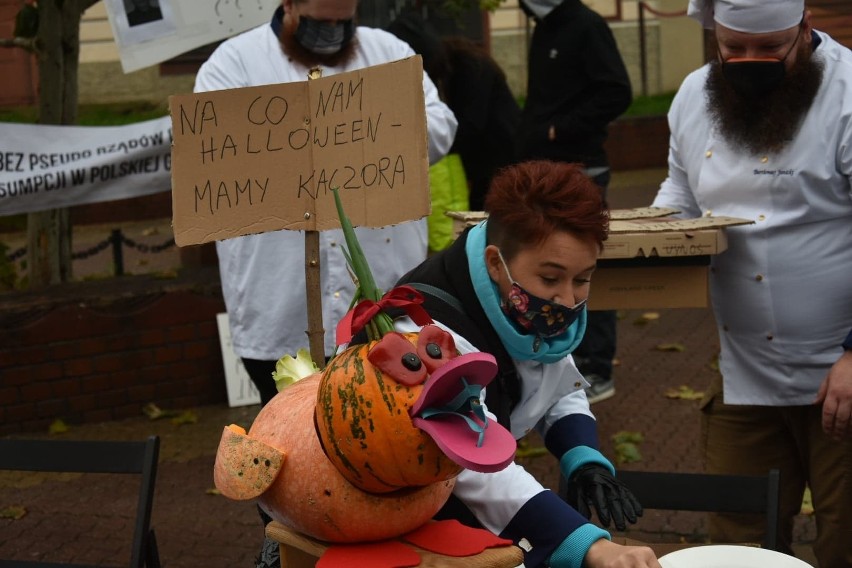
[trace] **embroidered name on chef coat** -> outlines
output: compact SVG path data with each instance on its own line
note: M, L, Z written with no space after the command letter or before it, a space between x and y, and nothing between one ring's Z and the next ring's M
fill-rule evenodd
M752 171L754 176L760 175L783 176L792 176L796 173L794 169L757 169L757 168Z

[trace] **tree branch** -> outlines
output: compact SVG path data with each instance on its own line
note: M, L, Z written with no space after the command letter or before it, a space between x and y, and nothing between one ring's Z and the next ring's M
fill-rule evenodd
M0 47L9 48L22 48L32 52L35 52L36 38L26 38L16 37L14 38L0 38Z

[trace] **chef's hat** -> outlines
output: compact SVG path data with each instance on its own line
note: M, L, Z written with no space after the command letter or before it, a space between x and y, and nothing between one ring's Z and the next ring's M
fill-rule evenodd
M799 24L803 16L804 8L804 0L689 0L688 15L696 19L707 29L712 29L715 22L736 31L748 33L765 33L779 31L791 28Z

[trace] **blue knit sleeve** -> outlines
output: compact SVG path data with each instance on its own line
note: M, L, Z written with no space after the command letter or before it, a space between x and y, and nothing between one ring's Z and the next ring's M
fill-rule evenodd
M587 524L580 527L565 539L561 544L551 555L548 561L547 565L552 568L583 568L585 556L593 543L602 538L612 540L608 532L592 524Z
M525 551L524 565L528 567L538 567L543 565L557 549L563 549L562 553L577 561L572 566L581 566L588 549L599 538L609 538L609 533L592 524L552 491L547 490L541 492L524 504L499 536L517 542L524 538L531 546L530 550Z

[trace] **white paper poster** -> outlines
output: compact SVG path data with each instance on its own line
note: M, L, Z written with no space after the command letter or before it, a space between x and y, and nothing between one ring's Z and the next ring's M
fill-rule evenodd
M232 36L271 20L274 10L281 5L281 0L104 0L108 16L119 51L123 70L127 73L165 61L188 51Z
M230 407L260 404L261 400L259 393L249 377L241 360L233 351L231 340L227 313L221 313L216 315L223 360L228 400Z

